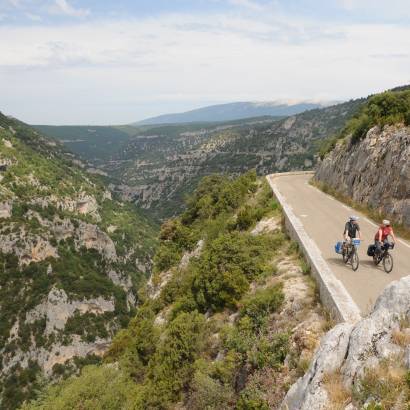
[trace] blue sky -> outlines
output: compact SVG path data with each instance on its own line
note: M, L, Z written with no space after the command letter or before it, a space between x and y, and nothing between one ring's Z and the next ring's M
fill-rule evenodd
M342 100L360 96L410 82L410 1L406 0L171 0L132 1L128 0L0 0L0 110L31 123L72 124L103 124L126 123L154 115L189 109L209 104L243 100L262 101L285 100Z

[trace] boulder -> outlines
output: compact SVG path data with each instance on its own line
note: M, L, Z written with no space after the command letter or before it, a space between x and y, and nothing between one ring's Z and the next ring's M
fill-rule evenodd
M309 368L306 374L293 385L288 392L281 406L282 409L291 410L317 410L327 408L328 402L328 396L322 379L326 373L339 372L343 379L344 386L349 389L363 375L365 370L380 364L388 358L403 358L403 367L410 368L409 346L404 347L394 343L392 336L394 332L398 330L403 322L408 323L410 319L410 275L390 284L378 298L370 315L353 325L345 323L337 325L324 336Z

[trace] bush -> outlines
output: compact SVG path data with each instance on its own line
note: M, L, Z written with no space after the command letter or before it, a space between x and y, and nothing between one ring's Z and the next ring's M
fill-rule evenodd
M236 408L238 410L269 410L270 407L264 397L263 393L255 386L251 386L246 388L241 392Z
M192 288L193 295L200 309L205 312L210 308L217 311L227 307L236 307L237 302L248 289L250 281L261 275L266 268L265 264L275 246L262 236L256 237L245 233L234 232L227 234L222 234L216 239L207 245L195 266L194 277ZM269 250L269 245L273 246Z
M210 410L220 410L222 405L228 407L229 403L233 400L233 390L228 386L200 371L197 371L194 376L191 386L192 391L188 403L188 408L194 410L201 410L205 409Z
M180 393L183 387L191 378L193 374L193 369L192 365L198 357L204 343L205 319L201 314L194 312L192 313L182 313L170 323L155 353L149 363L147 376L148 380L147 388L144 399L146 408L167 408L171 403L179 400Z
M23 405L22 410L71 410L94 409L110 409L131 408L137 397L137 390L132 380L123 375L122 372L113 367L103 366L87 366L82 369L81 373L81 377L73 377L66 380L57 385L49 387L35 402Z
M252 207L246 204L238 213L237 217L236 224L237 229L242 230L246 230L248 229L263 217L264 213L264 209L257 207Z
M254 294L245 299L240 310L241 317L248 316L252 322L255 331L266 325L267 317L272 313L278 310L284 301L284 295L282 291L282 285L275 285L277 286L259 290Z

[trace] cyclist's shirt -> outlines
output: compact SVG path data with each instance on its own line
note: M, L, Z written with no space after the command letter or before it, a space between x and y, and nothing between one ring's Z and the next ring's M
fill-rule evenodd
M360 228L358 224L357 223L353 223L349 221L345 224L345 228L344 233L346 233L347 232L349 237L352 238L356 238L357 232L361 231L360 230Z
M392 233L392 228L389 226L381 226L377 232L375 236L375 240L378 241L379 239L379 234L381 230L382 232L382 236L381 240L382 242L386 240Z

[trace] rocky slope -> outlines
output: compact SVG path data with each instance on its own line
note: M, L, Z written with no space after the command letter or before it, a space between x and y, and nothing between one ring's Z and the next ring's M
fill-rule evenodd
M367 205L385 215L389 215L396 221L410 227L410 128L402 125L395 125L382 128L377 126L371 129L363 140L354 145L340 144L327 156L319 166L315 176L316 180L327 184L339 192L351 198L358 203Z
M117 334L102 365L86 367L80 376L51 387L35 402L27 405L23 409L72 409L95 408L126 409L179 409L200 410L277 408L290 386L304 371L327 324L313 285L295 246L282 232L280 212L266 181L257 181L254 174L247 174L233 181L215 175L202 180L182 215L165 223L161 228L159 249L155 258L155 273L147 288L146 299L127 329ZM111 389L103 389L108 382Z
M345 323L337 325L325 335L306 374L292 386L282 404L282 408L287 410L358 409L409 409L410 402L410 275L389 285L378 299L371 314L354 325Z
M43 136L21 122L0 114L0 262L2 267L0 273L0 407L13 410L24 399L30 397L42 377L55 377L74 370L88 360L95 361L104 353L113 335L121 326L125 326L133 313L140 284L148 276L155 239L155 227L132 206L113 200L110 193L99 181L76 166L74 158L65 153L60 144Z
M379 213L390 217L398 223L410 227L410 90L396 93L386 93L374 97L367 103L362 112L346 129L333 150L328 153L320 163L315 174L316 181L340 194L352 199L357 203L364 205Z

